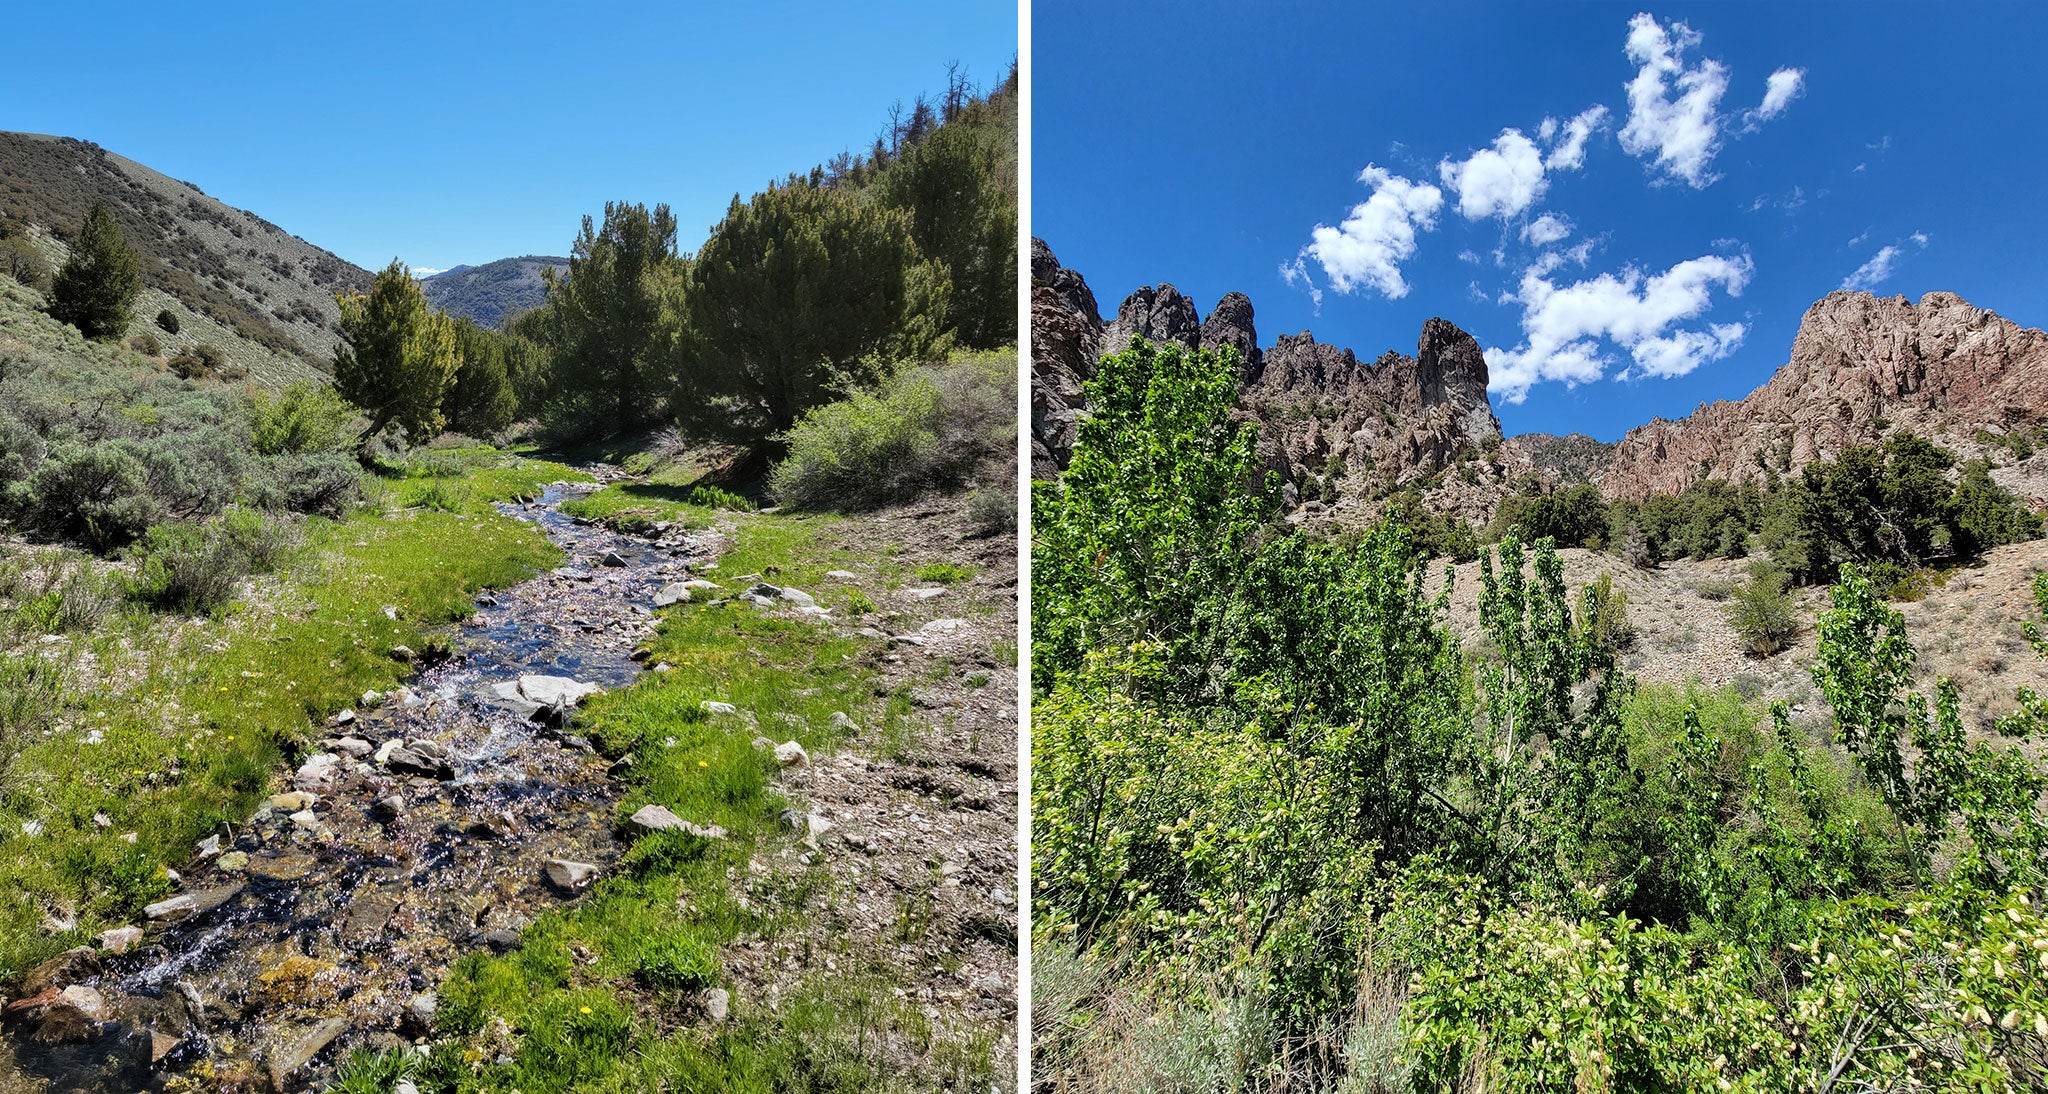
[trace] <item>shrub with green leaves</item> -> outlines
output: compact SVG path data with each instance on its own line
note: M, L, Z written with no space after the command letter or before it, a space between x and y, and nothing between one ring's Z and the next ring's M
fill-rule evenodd
M770 491L784 505L837 510L860 509L907 501L929 491L951 491L1012 464L1016 431L1014 353L964 356L948 362L904 368L873 391L864 391L810 410L782 437L788 455L774 467L769 479Z
M1800 623L1796 605L1789 590L1789 574L1770 563L1760 562L1752 566L1748 580L1735 587L1724 610L1729 623L1750 653L1758 657L1769 657L1789 646L1799 633Z

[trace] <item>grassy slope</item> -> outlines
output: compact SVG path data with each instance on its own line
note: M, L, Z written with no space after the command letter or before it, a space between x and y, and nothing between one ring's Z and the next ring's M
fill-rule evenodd
M557 553L535 526L496 514L488 501L535 492L543 482L583 476L567 467L477 450L448 459L457 475L401 481L380 491L384 503L342 522L313 522L298 559L218 620L181 621L130 612L96 633L52 645L71 654L62 730L27 751L17 765L17 789L0 804L0 978L137 915L142 904L171 891L164 867L178 865L218 822L245 819L281 764L313 735L315 723L370 688L390 688L410 670L387 655L394 645L421 646L426 629L467 615L476 589L507 585L556 560ZM40 925L46 912L77 919L74 931L50 932ZM400 507L424 492L451 509ZM80 743L96 729L99 743Z

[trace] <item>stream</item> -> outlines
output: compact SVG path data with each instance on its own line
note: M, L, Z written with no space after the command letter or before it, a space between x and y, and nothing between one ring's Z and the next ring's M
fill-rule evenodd
M442 632L450 655L416 673L407 686L344 715L277 797L186 866L178 895L144 922L142 939L121 956L73 954L46 979L51 992L80 985L97 994L67 1026L59 1005L11 1019L0 1043L0 1091L111 1094L164 1089L255 1090L318 1087L347 1046L398 1047L429 1030L434 990L460 955L515 946L521 927L577 896L550 859L607 868L623 849L614 829L617 788L587 743L499 695L523 676L561 677L610 689L627 684L641 671L631 653L653 626L654 592L711 560L704 543L671 528L650 541L578 522L559 511L561 502L593 487L557 483L534 502L500 504L501 512L536 523L568 556L562 567L508 589L479 595L473 617Z

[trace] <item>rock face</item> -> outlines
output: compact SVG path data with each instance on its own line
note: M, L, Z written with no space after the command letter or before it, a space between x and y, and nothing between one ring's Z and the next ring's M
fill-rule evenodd
M1486 397L1487 372L1482 350L1472 337L1445 319L1431 318L1424 325L1414 357L1388 352L1366 365L1349 350L1317 342L1312 335L1281 336L1263 355L1258 375L1243 391L1243 404L1261 423L1261 449L1267 466L1298 491L1313 484L1330 501L1338 495L1368 494L1378 487L1403 484L1441 472L1461 451L1499 442L1503 435Z
M1042 240L1034 239L1032 259L1033 285L1031 305L1032 461L1034 476L1051 478L1066 466L1083 404L1083 383L1093 375L1104 333L1094 296L1079 273L1064 268Z
M2037 430L2048 423L2048 333L2022 327L1949 293L1929 293L1919 301L1843 291L1828 294L1807 311L1786 363L1767 383L1742 400L1708 403L1681 421L1654 420L1627 433L1596 480L1610 497L1631 498L1679 491L1705 477L1741 482L1764 477L1767 468L1783 473L1837 455L1845 447L1876 442L1893 429L1908 429L1969 457L1985 450L1975 434ZM2038 503L2045 498L2037 480L2007 484Z
M1200 344L1201 328L1194 304L1169 283L1155 288L1146 286L1130 294L1119 308L1117 317L1105 327L1101 348L1104 353L1118 352L1125 348L1134 335L1157 344L1176 344L1188 349L1196 349Z
M1078 274L1061 266L1043 241L1034 241L1034 293L1032 329L1034 474L1045 478L1065 468L1085 404L1081 386L1102 354L1122 349L1133 336L1190 349L1233 349L1238 353L1243 412L1260 424L1262 462L1281 477L1290 502L1334 494L1371 495L1376 487L1421 479L1443 470L1461 450L1501 441L1501 431L1486 396L1487 369L1479 343L1446 319L1426 322L1414 357L1391 352L1366 365L1347 349L1316 342L1312 335L1281 336L1269 350L1260 347L1252 302L1242 293L1230 292L1198 323L1195 304L1170 284L1141 288L1122 301L1115 319L1104 326L1093 311L1094 297Z

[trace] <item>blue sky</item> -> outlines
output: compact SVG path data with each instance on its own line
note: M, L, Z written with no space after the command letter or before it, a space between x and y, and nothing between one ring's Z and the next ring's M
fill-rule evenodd
M1038 0L1033 9L1033 231L1086 277L1107 314L1136 286L1172 281L1205 311L1231 289L1253 299L1261 342L1305 329L1370 359L1389 347L1411 353L1423 319L1440 314L1472 332L1487 350L1496 409L1507 433L1582 431L1608 441L1653 416L1682 417L1703 401L1744 396L1784 362L1804 310L1827 292L1849 285L1888 295L1949 291L2031 327L2048 322L2048 91L2039 55L2048 15L2024 5L1677 4L1185 5L1172 11Z
M507 3L206 4L28 3L9 6L7 63L0 66L0 128L83 138L203 189L365 267L379 268L396 255L416 267L442 268L527 253L567 254L584 214L601 214L605 200L666 202L675 210L684 249L700 244L733 196L872 141L893 102L944 89L946 62L958 60L984 86L1000 81L1017 51L1017 7L1005 2L706 4Z

